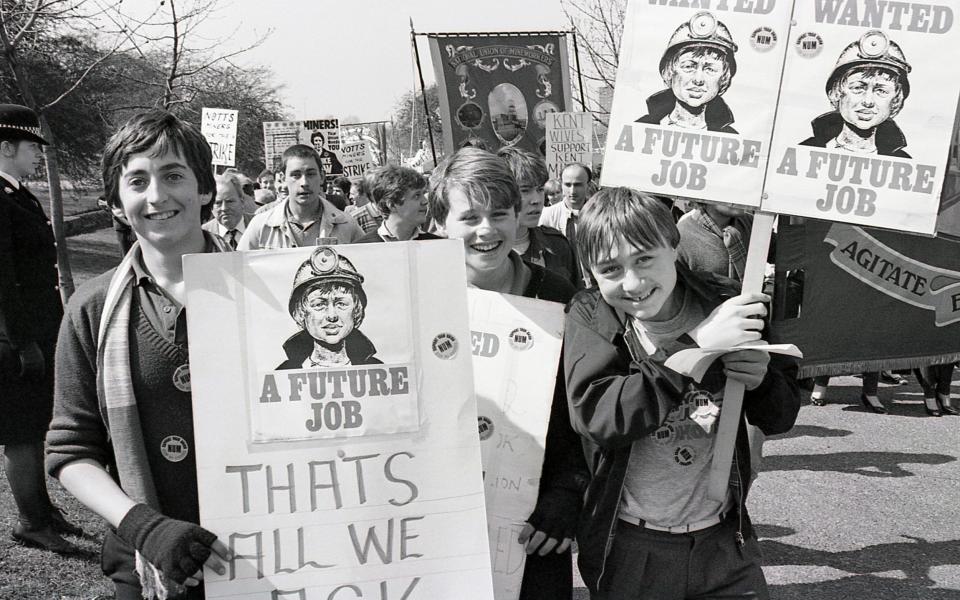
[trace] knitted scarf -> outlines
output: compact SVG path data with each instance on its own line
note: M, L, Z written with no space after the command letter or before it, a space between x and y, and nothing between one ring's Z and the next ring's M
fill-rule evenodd
M120 484L125 493L137 503L144 503L159 510L159 503L148 460L131 377L129 331L135 279L133 265L142 258L142 251L137 241L130 249L118 267L109 284L99 328L97 366L100 409L113 448ZM136 568L143 590L143 597L164 600L183 592L183 587L166 577L137 551L136 556ZM231 250L220 237L204 232L207 247L213 246L219 252Z

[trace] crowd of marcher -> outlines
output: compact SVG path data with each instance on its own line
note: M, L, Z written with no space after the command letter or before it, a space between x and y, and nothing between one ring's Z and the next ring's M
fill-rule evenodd
M538 500L518 540L528 553L520 598L553 600L572 597L572 544L578 543L580 573L594 598L768 598L759 551L746 503L765 437L792 428L801 404L796 359L755 350L728 352L714 363L699 383L665 367L665 359L682 348L734 346L763 339L770 296L740 292L752 218L741 208L703 203L675 213L672 201L621 188L598 188L591 166L571 163L552 181L542 156L524 150L461 148L426 175L399 165L376 166L354 183L342 177L330 181L313 145L287 147L277 171L265 170L254 180L235 170L214 174L210 148L198 130L167 112L155 111L135 116L111 137L104 150L102 169L105 202L113 214L124 256L120 265L82 285L63 310L57 286L56 249L43 209L21 182L37 167L43 142L34 113L8 104L0 107L0 293L6 334L1 341L5 408L20 417L0 424L8 477L20 516L13 535L22 542L66 554L76 549L63 536L78 532L50 501L44 481L43 448L46 439L46 471L109 525L102 549L102 569L116 587L116 598L203 598L202 566L222 574L231 554L221 540L199 525L195 457L170 450L170 438L194 447L188 363L189 351L182 263L185 254L452 238L463 240L468 286L566 304L564 347L553 400ZM740 381L747 390L726 497L716 501L706 491L726 379ZM957 414L950 397L951 365L937 365L920 373L929 414ZM361 298L346 266L334 285L297 310L335 325L346 317L331 295L348 291ZM351 360L343 337L316 341L329 360ZM875 378L864 375L864 403L877 413ZM826 381L817 381L813 403L826 401Z

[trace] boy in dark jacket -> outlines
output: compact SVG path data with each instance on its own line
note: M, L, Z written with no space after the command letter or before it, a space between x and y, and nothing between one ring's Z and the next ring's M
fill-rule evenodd
M581 257L598 287L578 294L569 305L565 333L564 367L572 426L585 438L592 455L592 475L578 534L580 571L595 600L618 599L682 600L689 598L768 598L758 547L744 504L750 470L745 424L741 418L728 491L723 501L712 500L706 492L726 377L736 379L745 385L744 409L748 420L768 435L790 430L800 409L795 362L754 349L728 353L712 365L700 383L664 367L664 360L676 351L690 347L724 347L760 341L767 297L761 294L740 294L735 282L714 275L693 272L676 262L679 234L667 209L658 201L621 187L599 191L581 213L577 238Z

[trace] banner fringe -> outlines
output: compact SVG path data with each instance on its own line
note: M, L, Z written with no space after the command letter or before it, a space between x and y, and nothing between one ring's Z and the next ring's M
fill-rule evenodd
M942 364L960 361L960 352L927 356L877 359L813 365L802 365L799 371L798 377L803 378L823 376L845 375L886 370L893 370L910 369L937 364Z

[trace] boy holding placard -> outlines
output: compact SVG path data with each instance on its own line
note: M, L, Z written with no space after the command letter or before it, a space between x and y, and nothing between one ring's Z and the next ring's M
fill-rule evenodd
M68 305L58 336L54 415L48 435L47 469L66 489L112 525L103 542L101 563L105 574L114 581L117 600L182 598L203 599L202 570L204 564L222 574L229 551L212 533L200 527L195 462L182 259L184 254L229 251L221 238L203 231L200 223L215 189L210 148L200 132L166 111L155 111L135 116L108 141L103 158L103 179L108 203L127 218L138 240L118 267L82 285Z
M658 201L624 188L604 188L581 212L577 238L581 258L598 285L577 295L568 307L564 344L566 384L574 428L586 439L593 452L593 476L579 528L579 567L594 599L768 598L757 542L744 505L751 471L745 424L741 418L728 494L722 502L711 500L706 492L726 378L742 381L746 389L744 404L747 419L768 435L790 430L800 408L795 361L754 349L724 354L699 382L666 368L664 360L685 347L720 348L760 341L767 298L764 294L739 294L735 282L714 275L692 272L676 259L679 234L668 210Z

